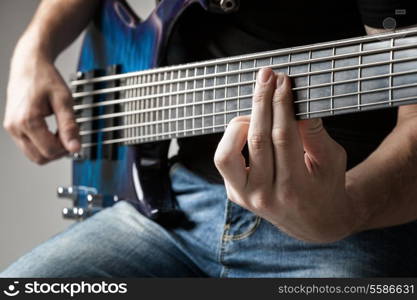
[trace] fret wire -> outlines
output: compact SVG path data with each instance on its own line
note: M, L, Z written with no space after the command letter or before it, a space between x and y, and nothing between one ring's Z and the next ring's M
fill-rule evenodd
M144 115L141 113L139 117L140 121L140 123L144 123ZM140 101L140 110L143 111L144 109L144 101ZM144 136L145 134L144 129L145 128L141 127L140 132L140 136ZM141 94L144 95L146 94L146 88L141 88ZM146 82L146 76L143 76L142 79L143 82Z
M176 99L175 98L171 96L171 101L174 103L175 117L178 118L178 108L176 107L177 103ZM171 94L173 89L173 85L171 82L169 85L169 90ZM173 78L173 74L171 70L169 77L172 79ZM175 127L176 131L178 129L177 124L174 120ZM161 131L163 131L162 128L163 130L162 126L158 128L161 128Z
M390 60L389 69L390 67L389 74L390 72L389 81L389 87L391 88L389 91L390 106L392 106L393 94L392 88L393 86L393 50L391 50L390 53ZM391 38L391 48L395 46L394 39L395 38Z
M139 110L141 109L140 104L141 101L135 101L136 105L136 109ZM140 136L141 133L140 132L139 127L135 132L136 136ZM138 95L141 96L142 96L142 90L140 87L138 90ZM138 76L138 81L141 85L142 81L142 76ZM136 120L136 122L140 123L140 119L139 115L137 115Z
M185 92L183 102L186 103L187 103L187 97ZM186 121L184 118L183 123L183 127L185 130L186 126ZM186 108L184 105L184 109L183 113L185 117L186 115ZM184 84L184 88L187 89L187 83L185 82ZM186 74L185 72L185 77L187 77ZM182 74L181 72L180 74Z
M167 102L167 96L160 96L153 99L157 100L153 103L156 104L156 107L159 108L159 103L161 103L164 108L167 106L170 107L169 102ZM166 84L161 84L163 85L159 85L159 89L155 92L160 95L168 95L168 93L166 93ZM154 126L150 125L151 130L153 131L157 131L157 127L156 125L154 129ZM151 113L152 117L155 113L156 115L159 111L159 109L157 109ZM167 113L168 115L168 120L169 118L169 110ZM158 120L158 119L157 115L155 119ZM165 76L165 74L164 74L161 76Z
M151 110L152 108L151 103L152 105L152 100L156 98L154 97L152 97L148 99L148 106L147 108L151 109L149 110L148 110L146 114L148 115L148 122L152 122L151 116L152 110ZM155 92L155 86L152 86L150 90L151 95L158 94L153 92ZM151 127L149 125L147 129L148 133L147 135L152 135ZM150 80L152 82L154 82L154 78L155 74L152 74Z
M157 105L158 98L153 98L153 102L152 100L151 103L152 108L155 108ZM155 118L156 121L156 115L155 117L156 112L154 109L151 113L151 119L153 122ZM161 90L163 90L163 86L159 85L159 88L156 88L156 93L158 93L158 89ZM156 128L155 129L152 125L150 130L155 134ZM161 73L157 75L154 80L159 80L159 78L162 74ZM164 100L163 98L162 100Z
M226 103L226 101L223 101L223 113L224 111L223 118L224 122L222 123L227 123L226 112L227 108ZM228 87L226 86L224 91L225 95L225 97L227 97L228 91ZM229 76L225 75L225 84L228 85L228 77ZM229 70L229 63L226 63L226 72L230 71Z
M256 80L257 72L253 72L252 87L252 92L253 90L252 95L253 95L255 91ZM256 69L257 66L257 59L254 59L254 63L253 64Z
M145 123L148 123L149 121L149 117L147 111L149 108L148 106L150 101L145 99L144 108L144 117ZM150 134L149 132L149 128L145 126L144 129L144 136L148 136ZM150 87L145 90L146 95L152 95L151 87ZM151 75L150 73L147 77L147 82L151 82ZM149 99L148 97L147 99Z
M311 90L309 87L307 90L307 99L310 99L310 94ZM309 73L308 78L308 84L306 85L310 86L311 84L311 77ZM311 71L311 63L308 63L308 73L312 72ZM309 113L310 109L310 101L308 101L307 104L307 110ZM312 52L310 49L309 54L309 61L311 61L312 56ZM306 116L309 118L309 115Z
M80 118L76 119L77 123L82 123L101 119L105 119L115 117L120 117L138 113L147 113L155 110L155 109L146 109L143 111L135 111L115 113L113 114L101 115L90 117ZM340 98L348 96L353 96L359 94L357 93L364 94L389 90L391 87L385 87L383 88L378 88L370 90L364 91L354 92L335 95L334 98ZM298 104L308 102L318 101L322 100L329 99L329 96L321 96L323 97L318 97L310 99L306 99L298 100L294 101L294 104ZM209 102L216 103L222 101L235 100L235 97L230 97L228 98L221 98L210 101L206 101ZM405 88L415 86L415 84L405 84L403 85L398 85L391 88L394 89ZM179 106L181 107L188 107L192 105L186 103ZM244 97L249 97L254 96L249 94ZM164 107L165 109L169 107ZM252 74L255 76L255 73ZM156 110L160 109L158 108Z
M133 120L133 115L131 116L129 116L128 121L129 124L132 124ZM127 107L128 110L131 110L132 108L132 102L129 102L128 106ZM128 97L131 98L133 94L133 90L129 90L129 92ZM132 132L133 131L129 130L127 135L130 137L132 137ZM129 84L132 84L133 82L133 78L135 77L129 78L130 80L129 79Z
M382 104L389 104L389 100L375 103L368 103L362 104L362 107L372 107L372 106L376 108ZM120 138L122 139L103 140L102 144L107 144L127 142L129 139ZM412 96L413 97L408 97L392 100L395 104L404 102L412 100L416 100L416 97ZM352 105L350 106L340 107L334 108L334 110L341 111L346 110L346 111L357 107L357 105ZM313 114L324 113L329 113L331 110L326 109L318 111L310 112L310 114L315 113ZM168 134L178 135L182 132L192 131L192 129L188 130L183 130L177 131ZM97 143L87 143L82 145L83 148L89 147L97 145ZM298 113L295 115L299 117L304 116L308 113L307 112L305 113ZM246 109L241 109L240 112L247 111L251 111L251 107ZM213 127L222 127L227 126L227 124L220 124ZM157 136L147 136L141 138L146 139L151 138ZM140 138L134 137L129 140L140 140ZM199 129L202 130L202 128Z
M126 118L122 118L120 124L118 125L127 125ZM119 84L122 85L126 84L127 79L124 79L120 80ZM120 104L121 108L120 111L123 111L125 108L125 104ZM82 125L79 125L79 132L83 131L82 130ZM123 97L125 96L123 91L121 94L120 92L120 96ZM125 137L125 132L124 130L121 137ZM76 114L75 117L76 119Z
M141 110L141 102L143 101L134 101L136 105L135 106L137 110ZM140 120L141 114L137 114L136 117L135 122L141 123L140 122L142 121ZM140 128L137 128L135 132L136 136L140 136L141 135ZM138 88L137 91L138 96L141 97L142 95L142 88ZM143 82L143 80L142 76L138 76L138 82L141 83Z
M177 118L176 125L177 131L179 128L179 121L178 123L179 110L178 106L179 102L179 94L177 94L176 97L176 112ZM178 81L177 83L177 91L178 91L180 87L180 83ZM178 76L180 75L178 71L177 77Z
M126 117L123 117L123 124L125 125L129 125L128 118L128 116L124 116ZM129 92L129 90L127 90L122 93L124 97L127 97ZM126 110L126 108L128 105L128 103L123 103L122 106L123 106L123 110ZM124 84L128 84L130 79L131 78L127 78L123 83ZM123 131L124 137L128 135L128 131ZM82 128L80 125L80 130L82 130Z
M159 101L161 100L160 98L164 101L163 96L162 97L155 97L150 98L150 108L149 115L151 122L150 120L149 130L151 133L151 135L155 135L154 129L152 123L153 125L154 119L154 114L155 112L154 107L155 101ZM162 95L161 94L163 93L160 93L161 87L161 85L155 85L153 89L152 90L152 94ZM152 80L153 82L158 81L158 79L160 75L160 73L157 73L152 75Z
M131 97L137 97L137 89L133 89L131 93ZM132 101L130 107L130 109L134 110L136 109L135 104L138 101ZM131 122L135 123L136 121L136 115L132 115ZM132 129L130 133L131 136L135 136L135 129ZM136 84L137 80L137 77L133 77L133 81L132 79L133 84Z
M417 34L417 29L413 28L412 29L400 30L389 33L384 33L376 35L359 37L342 40L326 42L318 44L282 49L262 52L225 58L210 60L212 61L206 61L187 64L164 67L122 74L118 74L98 77L91 79L82 79L73 81L77 85L86 84L90 84L94 82L105 81L126 78L137 75L146 75L150 73L155 73L173 69L176 70L181 70L195 66L208 65L213 65L224 62L233 62L243 60L251 60L257 58L262 58L272 56L285 55L290 52L295 53L301 53L310 50L318 50L327 49L333 47L340 47L358 44L360 42L377 42L382 39L386 39L394 37L401 37L405 35L410 36Z
M150 108L147 112L150 124L152 121L153 123L152 116L153 111L152 107L152 104L153 100L159 98L157 97L150 97L148 102L149 104L149 108ZM153 85L151 89L151 95L161 95L156 91L158 90L155 90L157 86ZM153 135L152 128L152 126L148 126L147 131L148 129L149 135ZM152 74L151 77L151 82L155 82L155 74Z
M171 107L170 97L172 96L170 93L169 88L169 84L165 84L161 86L161 89L166 96L163 97L162 101L158 102L156 102L156 107L159 108L159 103L162 103L165 107L165 103L169 104L166 106ZM168 109L168 119L171 119L171 109ZM158 110L156 111L155 112L155 119L158 120L158 114L157 114L159 110ZM157 125L156 127L156 124L154 130L157 131L159 130ZM167 76L166 71L165 73L163 76L163 77ZM171 131L170 129L169 131Z
M154 114L159 110L154 108L155 107L155 103L160 102L164 103L165 101L165 96L158 96L156 97L151 97L150 100L150 106L151 108L149 112L151 122L148 126L149 130L151 134L155 135L154 126L153 127L154 121ZM163 85L157 85L152 91L152 95L156 94L157 95L161 95L166 93L163 93ZM152 80L158 80L161 74L157 74L157 76L152 75Z
M128 116L124 116L126 117L123 117L123 124L125 125L129 125L128 118ZM123 92L122 93L124 97L128 97L129 90L127 90ZM126 108L128 105L128 103L123 103L122 106L123 106L123 110L126 110ZM128 78L122 83L125 84L129 84L129 82L130 78ZM124 136L125 134L127 138L128 132L128 131L124 131ZM80 130L82 129L80 125Z
M157 98L153 103L153 107L157 108L157 109L159 108L159 104L160 102L164 103L164 99L161 100ZM157 114L159 110L155 110L152 114L152 118L156 120L158 120L158 118ZM165 93L166 89L166 84L162 85L161 84L159 90L162 91L163 94L167 94ZM152 129L156 134L158 129L156 125L152 127ZM161 73L161 74L157 79L158 81L159 77L164 78L165 74ZM168 97L169 99L169 94L168 96L164 96L165 98ZM169 104L169 100L168 102L168 106L170 106Z
M77 104L73 106L74 110L77 110L86 108L90 108L108 105L111 105L133 101L140 100L140 99L129 98L125 99L119 99L104 101L99 103L89 104ZM347 67L336 68L333 70L334 72L354 69L358 69L359 67L372 66L383 65L387 63L387 61L382 61L384 62L380 62L369 64L356 65ZM352 82L355 82L359 80L368 80L372 79L381 78L388 76L387 74L380 75L370 76L358 79L352 79L348 80L338 81L334 84L340 84ZM301 90L309 88L328 86L330 83L326 83L322 84L318 84L310 86L304 86L300 87L292 88L293 91L297 90ZM398 59L396 61L397 63L417 60L417 57L408 57L410 58ZM309 73L301 73L296 75L292 75L291 78L294 78L300 75L306 76ZM402 72L395 73L400 75L414 72L416 71L406 71ZM314 71L309 75L313 74L322 73L322 71ZM179 91L173 94L180 93L184 93L184 91ZM234 86L237 84L231 84L228 86ZM326 72L332 71L327 69ZM197 91L202 91L201 87L199 90Z
M130 121L129 116L125 116L123 119L126 124L129 125ZM125 97L130 97L129 93L130 95L131 90L125 90L124 93ZM128 110L129 102L123 104L124 108L124 109ZM130 77L126 79L126 84L128 85L130 82L131 78ZM129 131L127 131L125 132L127 136L129 135Z
M169 107L173 107L172 98L172 83L170 83L166 85L166 90L170 91L169 92L168 99ZM171 120L173 115L172 108L169 108L169 120ZM169 122L169 131L172 131L172 126L173 128L172 122ZM169 77L169 73L167 71L166 76ZM157 128L159 128L158 126Z
M145 123L149 122L149 121L148 117L149 119L148 113L145 113ZM149 105L149 101L145 101L145 110L149 108L148 105ZM149 130L150 130L149 128L145 128L145 136L148 135L149 135ZM148 77L148 82L152 81L151 75L149 76ZM147 91L148 96L151 92L151 89L150 89L148 90Z
M137 95L137 89L133 89L132 92L132 97L136 97ZM131 122L136 122L136 118L135 115L132 115ZM135 107L135 102L131 102L131 106L130 106L134 111ZM134 77L133 79L133 83L134 85L137 81L137 77ZM135 131L133 128L131 131L131 135L133 136L135 135Z
M361 96L358 92L357 105L357 108L360 112L361 108L360 106L361 104ZM362 78L362 70L360 66L358 69L358 79L361 78ZM357 89L359 93L360 90L361 92L361 81L358 80L358 84ZM358 64L361 65L362 63L362 55L359 55L358 58ZM359 46L359 54L363 49L363 43L360 43Z
M145 111L146 107L146 102L144 101L140 101L140 107L141 107L140 111ZM140 113L140 117L141 123L144 123L145 121L145 115L144 113ZM141 136L145 136L146 134L145 128L143 126L141 129ZM145 88L142 88L142 93L143 95L147 95L147 87L143 87ZM142 81L144 82L148 82L148 80L147 76L143 76Z
M139 110L141 109L141 107L140 105L142 101L135 101L136 105L136 109ZM137 91L137 92L140 97L143 93L142 89L139 88ZM138 76L138 82L142 84L143 78L142 76ZM140 117L141 116L137 115L136 120L136 122L140 122ZM138 130L135 132L136 136L139 136L140 134L139 130Z
M170 83L169 86L169 92L170 96L169 94L168 99L169 107L173 106L172 105L172 93L171 95L172 91L172 83ZM168 110L168 113L169 111L168 116L169 120L173 119L172 118L172 112L170 107ZM168 127L170 132L172 131L172 127L171 122L167 123L169 124Z
M202 109L202 115L206 114L205 113L205 90L204 90L202 94L202 106L201 111ZM203 79L203 87L205 88L206 86L206 79ZM206 75L207 69L206 65L204 68L203 74ZM204 120L205 120L203 116L202 120L202 124L204 127ZM204 131L203 132L204 134Z
M157 108L159 106L158 103L162 103L163 108L164 107L168 106L166 104L166 96L161 96L157 97L152 97L152 99L151 103L152 107L154 107L156 103ZM165 90L165 86L163 85L158 85L156 90L156 94L159 95L166 95ZM152 109L152 112L150 113L152 121L154 118L154 114L158 112L160 110L158 109ZM156 130L157 129L151 124L150 123L149 128L151 132L155 132ZM154 79L159 80L160 74ZM169 116L168 114L168 118L169 120Z
M160 102L165 107L172 107L171 100L171 96L172 96L170 92L170 83L164 83L161 88L166 96L164 96ZM168 120L170 120L172 118L171 113L171 108L168 108ZM168 121L168 131L170 132L172 130L170 121L169 123ZM155 112L155 117L157 121L159 119L158 114L157 114L159 110L158 110L156 111ZM157 123L155 126L155 131L159 131L159 128ZM168 75L166 71L163 76L163 77L167 77ZM157 102L157 107L159 107L159 105Z
M174 102L172 95L172 83L168 83L170 84L165 85L166 90L170 91L169 92L168 100L169 106L174 107L175 107ZM172 73L166 72L166 76L171 79L170 74ZM157 125L158 130L159 132L159 130L163 132L162 128L158 126ZM172 109L170 109L171 115L173 114ZM160 116L156 115L157 118L160 118L158 117ZM173 125L170 122L171 126ZM176 115L175 117L177 117Z
M241 89L241 83L242 85L241 78L241 71L238 76L238 84L239 82L237 93L238 97L237 102L237 108L240 109L240 105ZM242 62L240 61L238 66L239 70L242 70ZM272 64L272 56L271 58L271 66ZM237 116L239 116L240 115L238 111Z
M334 109L333 111L334 105L334 82L335 77L334 75L335 61L333 58L331 61L331 70L332 68L331 75L331 81L332 85L330 86L331 88L331 96L330 103L331 111L331 115L334 115ZM336 50L334 46L332 49L332 55L334 58Z
M291 71L290 67L291 59L291 53L289 53L288 56L288 64L287 71L287 75L290 76L290 71Z
M192 106L192 113L194 117L195 115L195 101L196 103L195 95L195 91L193 91L192 96L193 94L192 101L193 105ZM192 133L195 134L194 127L195 129L195 118L193 118L192 121L192 125L193 129ZM196 81L194 78L193 83L193 90L197 89L196 88ZM197 72L197 70L195 67L193 73L194 73L193 77Z
M131 124L133 120L133 115L130 115L128 119L128 123ZM133 91L134 90L129 90L129 97L132 97ZM131 110L132 102L130 102L128 106L128 110ZM132 137L132 132L133 131L129 130L128 135L130 137ZM133 77L128 79L130 79L129 81L129 83L130 85L133 81Z
M212 102L212 112L215 112L215 103L217 99L217 81L218 76L215 76L214 79L214 89L213 98L214 100ZM212 126L214 132L215 124L215 118L213 114L212 119ZM216 63L215 68L215 72L216 74L218 70L218 66Z

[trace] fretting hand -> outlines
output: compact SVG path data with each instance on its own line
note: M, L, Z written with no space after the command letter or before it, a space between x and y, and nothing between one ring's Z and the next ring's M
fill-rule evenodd
M297 122L294 117L290 79L283 74L276 74L270 69L265 68L259 72L253 98L252 115L238 117L232 120L227 128L215 154L215 163L224 179L228 197L232 201L267 220L289 235L305 241L316 242L332 242L343 238L355 232L361 221L345 188L346 154L343 148L331 138L323 127L321 119L306 120ZM247 167L241 151L247 141L249 149L249 167Z

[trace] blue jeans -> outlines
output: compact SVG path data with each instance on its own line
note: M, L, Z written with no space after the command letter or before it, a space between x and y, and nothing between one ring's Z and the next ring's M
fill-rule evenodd
M191 228L166 229L139 214L129 203L123 201L110 208L105 209L83 222L75 224L25 255L1 273L0 277L193 277L366 277L391 276L417 276L417 223L410 223L405 225L360 233L338 242L327 244L312 244L299 241L288 236L266 221L227 200L224 186L210 183L192 173L180 164L175 164L171 170L172 185L180 207L195 225Z

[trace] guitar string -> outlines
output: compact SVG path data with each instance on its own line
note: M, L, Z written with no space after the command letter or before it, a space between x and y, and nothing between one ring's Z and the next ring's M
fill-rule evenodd
M122 125L116 126L104 127L99 129L85 130L80 131L80 136L85 136L95 134L101 132L107 132L116 131L133 128L150 126L175 122L182 121L189 119L205 118L223 114L229 114L235 112L235 110L230 110L228 111L223 111L212 113L203 114L188 116L174 118L164 119L156 121L141 123ZM305 112L300 112L295 115L310 114L314 114L321 111L315 111L309 110ZM417 87L417 84L408 84L401 88ZM378 105L385 102L378 101L380 102L374 102L369 104ZM324 100L330 100L335 98L331 96L327 96ZM392 88L384 88L383 91L392 91ZM236 100L243 97L234 97L230 100ZM352 93L348 96L355 96L359 93ZM378 92L382 91L379 88L377 91ZM360 107L360 105L356 105L356 107ZM344 107L340 107L341 109L346 108ZM186 111L184 108L184 112Z
M183 108L192 107L196 105L202 105L212 103L220 103L224 101L236 100L237 98L250 97L253 95L253 81L252 84L252 89L251 93L240 95L240 97L235 97L235 96L219 98L210 100L202 100L195 103L190 102L186 102L179 104L168 106L163 106L155 107L150 109L138 110L133 110L125 112L112 113L85 117L80 117L76 119L77 123L83 123L90 122L102 119L106 119L134 115L142 113L154 112L168 110L177 108ZM407 84L390 87L379 88L335 95L331 95L333 99L346 97L347 96L362 94L366 94L393 89L397 89L410 87L413 85ZM308 99L295 100L294 104L298 105L299 104L316 102L328 99L330 95L328 96L317 97ZM390 74L384 74L383 77L390 78L394 76L400 76L400 75L417 73L417 69L412 71L407 71ZM360 82L357 79L352 81L353 83ZM146 100L150 99L146 97L140 100ZM186 101L185 96L183 101ZM157 100L163 100L158 98Z
M384 33L334 41L327 42L310 45L267 51L263 52L216 59L205 61L157 68L127 73L107 75L99 77L74 80L74 85L79 85L127 78L135 76L146 75L157 73L183 70L189 68L195 68L209 66L215 66L217 64L238 62L244 60L257 59L261 59L266 57L280 55L297 54L309 51L316 51L340 47L356 45L360 43L377 42L384 41L390 39L398 39L400 40L406 37L413 37L417 32L417 28L410 28L408 29L398 30L394 32Z
M186 137L179 134L192 131L203 131L201 134L206 130L212 129L211 133L215 132L213 128L220 127L226 127L228 124L219 124L205 127L178 130L171 132L167 132L142 136L131 137L115 139L103 139L102 141L95 143L83 143L81 147L86 148L96 146L100 144L106 144L104 145L134 141L139 143L144 142L148 142L153 139L160 137L163 137L163 139L170 139L174 137ZM301 118L299 119L308 119L308 118L302 118L308 114L322 114L330 113L332 114L336 111L349 111L353 109L359 109L363 107L368 107L370 111L383 104L390 104L390 106L394 106L401 105L401 103L406 102L412 100L416 101L416 97L406 97L398 99L392 100L387 100L382 102L374 103L362 103L359 108L358 105L347 106L343 107L336 107L332 109L328 109L312 112L299 113L295 115ZM251 112L251 107L246 109L235 110L236 113L247 112ZM309 118L325 117L322 115L314 117L310 115ZM219 113L224 115L224 112Z
M216 127L223 127L227 125L225 124L221 125L217 125L213 126L199 128L187 129L181 131L177 131L166 133L159 134L155 135L150 135L142 137L133 137L129 139L136 140L144 138L146 139L152 137L171 135L174 133L179 132L196 131L208 129ZM120 74L122 75L118 78L127 78L131 76L136 76L158 72L162 71L165 72L163 76L168 76L167 74L170 70L174 70L175 66L171 68L161 69L156 69L137 72L136 75L132 75L133 73ZM362 106L377 107L384 103L389 103L390 105L394 102L397 104L407 101L411 100L415 100L415 97L409 97L407 98L403 98L390 101L379 102L375 103L369 103L361 105ZM336 110L350 109L354 108L354 109L359 107L356 105L334 108L330 110L326 110L311 112L302 113L296 115L307 115L310 113L316 114L321 112L326 113L324 112L329 112L333 113ZM211 62L215 64L220 63L222 60L218 60ZM100 81L105 77L100 78L95 78L91 81L98 79L97 82ZM395 37L397 35L384 35L384 38L391 36ZM109 144L112 143L112 140L106 140L105 142ZM248 73L248 70L238 70L244 73ZM106 77L109 80L114 80L111 78L116 78L111 76ZM183 68L188 68L193 64L183 66ZM384 62L384 64L389 63L392 68L392 59L391 62ZM156 82L155 85L160 85L162 82ZM405 33L397 33L398 37L402 34L407 34ZM216 74L212 75L216 77L222 75ZM375 37L370 41L377 41ZM389 76L392 81L392 75L390 74ZM390 50L388 49L384 49L384 52ZM330 72L336 71L333 68ZM196 69L194 71L197 75L197 71ZM190 78L186 78L185 80L190 80ZM364 42L367 40L362 40L360 41ZM319 45L320 47L324 47L323 45ZM246 59L254 59L250 57ZM194 65L195 68L199 65ZM305 87L306 89L311 88L309 87ZM252 110L249 107L248 111ZM332 44L334 51L334 44ZM274 52L279 54L281 52ZM222 114L227 112L221 112ZM167 122L171 122L168 119ZM354 68L358 66L353 66ZM326 72L325 70L321 72ZM81 84L80 81L77 82ZM334 62L332 59L332 63ZM195 79L199 77L195 77ZM143 124L140 126L144 126ZM152 124L149 126L153 126ZM87 144L83 144L84 146ZM160 76L161 74L157 75ZM302 76L302 74L299 75Z
M175 95L184 95L193 92L204 92L222 88L236 86L243 86L255 82L255 80L249 80L245 81L240 81L233 83L226 83L221 85L205 86L201 88L185 89L172 92L138 97L133 97L118 99L107 100L95 103L81 104L75 104L72 108L76 111L80 110L125 103L142 100L143 99L157 98ZM369 66L377 66L412 61L417 60L417 56L410 57L399 59L395 59L391 61L386 61L369 64L354 65L321 71L308 72L290 75L291 78L310 76L325 73L353 70ZM322 87L332 85L337 85L346 83L355 82L358 80L362 80L362 81L380 78L387 76L387 74L380 75L377 75L359 78L356 78L331 82L319 84L309 84L305 86L291 88L294 91L299 91L318 87ZM401 72L395 72L396 75L401 75L414 72L415 71L405 71ZM168 86L167 84L163 86L158 86L158 88L163 88ZM138 85L137 90L145 87ZM203 84L207 83L204 79ZM243 74L249 73L248 71ZM168 85L172 87L172 84ZM252 71L251 75L253 75ZM125 91L131 90L129 89Z
M198 78L192 78L190 77L164 81L155 81L142 85L125 85L109 88L97 89L92 91L76 92L73 93L73 98L77 99L90 96L114 93L137 88L143 88L149 86L162 86L166 84L176 83L177 81L185 83L200 80L204 80L213 77L218 77L243 74L258 70L262 67L282 68L301 65L313 64L319 62L330 62L334 60L345 58L355 58L363 56L360 51L355 53L351 53L333 56L324 57L308 60L285 63L271 65L259 66L241 70L227 71L222 74L217 74L203 75ZM388 55L390 51L399 50L415 49L417 43L416 43L390 48L371 50L367 53L374 54L382 54L386 51ZM294 74L294 77L299 77L308 75L312 72L307 72L303 74ZM317 72L325 73L331 71L331 68L326 70L314 71ZM363 67L368 67L365 63ZM372 63L367 63L371 66L372 66ZM382 64L385 62L379 62ZM350 68L356 68L354 66Z
M391 48L382 48L384 49L369 50L369 52L362 51L344 54L337 56L330 56L304 60L275 64L270 63L266 65L242 69L239 69L217 73L212 73L207 75L189 76L168 80L163 80L151 81L144 85L128 85L109 88L98 89L93 91L79 92L75 92L73 98L79 98L95 95L108 93L112 93L139 87L156 86L180 82L185 83L191 81L231 75L237 75L241 73L246 73L252 71L256 71L265 66L282 68L310 64L320 62L326 62L332 60L351 58L355 58L365 54L380 54L391 50ZM417 44L402 45L404 46L393 47L392 50L405 50L409 48L414 48ZM319 70L315 72L325 72L330 70ZM294 74L295 76L299 77L305 74ZM77 86L72 82L72 86ZM188 69L185 72L192 70ZM163 73L158 74L163 76ZM140 75L135 77L141 77ZM193 70L194 74L195 70Z

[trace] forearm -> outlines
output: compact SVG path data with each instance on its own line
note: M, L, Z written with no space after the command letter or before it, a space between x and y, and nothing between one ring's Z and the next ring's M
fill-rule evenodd
M362 226L359 230L364 230L397 225L412 221L417 219L417 114L410 113L403 117L400 112L397 125L375 152L370 155L366 160L351 170L347 174L347 190L355 204L358 214L357 218L363 218ZM408 110L413 110L411 105Z
M43 0L39 6L30 24L20 39L16 48L15 54L28 53L32 55L42 55L53 61L59 54L63 50L74 40L87 25L93 16L99 2L99 0Z
M61 51L67 47L87 25L95 13L99 0L43 0L40 5L32 21L18 42L12 58L7 93L7 100L6 111L3 125L13 138L18 146L30 160L42 165L65 155L69 152L74 153L80 150L79 131L75 120L72 106L73 102L70 91L54 65L54 61ZM53 113L56 115L58 131L54 133L49 130L45 118Z

